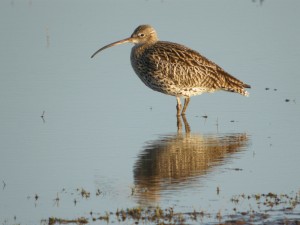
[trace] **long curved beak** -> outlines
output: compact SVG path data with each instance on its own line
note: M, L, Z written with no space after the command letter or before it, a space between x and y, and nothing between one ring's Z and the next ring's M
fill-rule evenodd
M111 47L122 44L130 42L133 42L133 39L130 37L116 42L114 42L103 47L96 51L91 57L92 58L101 51L110 47Z

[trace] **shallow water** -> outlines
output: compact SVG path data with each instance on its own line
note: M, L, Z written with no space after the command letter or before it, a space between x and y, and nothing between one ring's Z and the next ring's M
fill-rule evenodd
M132 1L128 2L108 1L21 1L13 0L0 2L1 51L0 100L0 155L0 224L37 224L50 217L66 218L89 217L91 211L96 215L115 210L139 205L169 207L182 212L203 211L212 213L233 214L235 209L249 211L249 205L255 209L256 204L247 200L236 202L231 201L234 196L272 193L293 195L299 192L300 126L299 87L300 83L298 65L300 57L299 24L300 3L296 1L246 1L238 2L229 0L221 2L193 1L186 3L179 1ZM101 46L129 36L136 26L143 23L152 24L156 29L160 39L182 43L200 52L232 74L252 86L249 98L223 92L192 97L186 116L178 121L175 115L175 98L154 92L143 85L131 69L129 58L131 45L119 46L105 51L93 59L89 56ZM269 220L273 218L298 217L299 204L291 214L275 211ZM204 223L214 220L207 217Z

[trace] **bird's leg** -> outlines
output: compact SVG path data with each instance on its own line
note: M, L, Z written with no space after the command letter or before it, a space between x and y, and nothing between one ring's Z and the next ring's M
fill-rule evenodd
M187 120L185 115L182 115L183 123L184 121L185 130L186 134L190 134L190 130L191 132L190 126Z
M180 112L182 107L180 99L180 97L176 97L177 101L177 107L176 105L177 112L177 116L180 116Z
M179 116L177 116L177 132L178 134L182 134L182 126L181 117Z
M185 129L186 135L189 135L191 130L190 127L190 126L185 116L186 115L181 115L183 116L177 116L177 132L178 134L182 134L182 126L181 117L182 119L183 120Z
M181 115L185 115L185 112L187 108L190 101L190 97L186 97L184 103L184 105Z

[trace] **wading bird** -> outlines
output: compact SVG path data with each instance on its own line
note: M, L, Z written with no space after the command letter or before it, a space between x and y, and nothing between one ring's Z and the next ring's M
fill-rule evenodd
M145 85L154 90L169 95L175 96L177 100L177 115L184 115L190 100L191 96L199 95L206 92L213 92L221 90L238 93L245 96L250 95L244 88L250 88L250 85L244 83L226 72L220 67L197 52L189 48L179 44L165 41L159 41L156 31L151 25L139 25L130 37L110 44L103 47L96 51L91 57L92 58L98 53L103 50L110 47L125 43L133 43L134 45L131 51L131 64L135 72ZM180 97L185 98L183 109L181 104Z

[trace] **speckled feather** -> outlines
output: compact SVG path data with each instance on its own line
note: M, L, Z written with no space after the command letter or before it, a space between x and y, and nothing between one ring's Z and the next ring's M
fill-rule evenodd
M226 72L220 67L197 52L186 47L175 43L162 41L158 41L154 43L134 46L131 53L131 62L135 71L142 81L149 87L157 91L167 94L177 96L185 96L187 97L201 94L204 92L213 92L221 89L227 91L236 92L246 96L248 96L248 92L243 88L251 87Z

